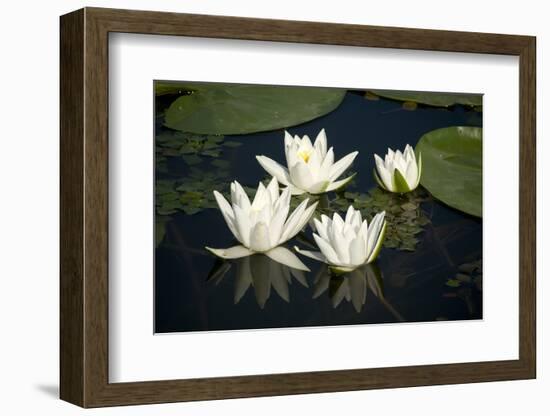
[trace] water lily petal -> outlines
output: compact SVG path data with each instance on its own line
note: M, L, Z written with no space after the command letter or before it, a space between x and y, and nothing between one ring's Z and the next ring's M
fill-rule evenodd
M269 199L268 201L269 195L266 188L262 182L258 182L258 187L251 205L251 209L255 211L258 211L266 205L270 203Z
M380 187L381 188L385 190L390 191L390 189L388 189L383 181L380 177L376 168L373 168L373 175L376 181Z
M413 161L411 161L411 162L407 164L405 172L405 178L409 187L411 190L415 188L418 177L418 168L417 164Z
M267 190L270 196L272 204L273 203L279 198L279 185L276 177L273 177L268 185Z
M292 166L291 166L289 171L290 179L293 185L303 190L309 191L311 185L315 184L314 183L313 177L305 162L301 160Z
M422 172L422 155L423 154L419 153L418 158L418 174L414 188L418 187L421 178Z
M264 169L271 175L276 178L277 178L278 182L284 185L288 185L291 183L289 173L287 169L278 163L271 159L267 157L262 155L263 156L256 156L257 160Z
M366 250L367 248L367 262L373 261L376 256L372 257L374 253L380 244L384 236L381 236L383 231L385 231L385 212L383 212L376 214L372 221L368 229L368 234Z
M355 212L354 206L350 205L347 210L346 212L345 219L345 223L349 224L354 216Z
M314 232L313 236L321 252L327 259L329 264L336 265L341 263L335 250L327 241L323 239Z
M237 205L246 210L250 209L251 204L248 196L242 187L239 182L235 181L231 183L231 199L232 203Z
M262 222L257 222L254 226L251 232L250 237L250 249L256 252L264 252L270 249L271 245L269 235L269 229L266 223Z
M407 181L400 170L396 168L393 172L393 184L392 188L393 192L403 193L408 192L411 190Z
M302 139L301 140L301 147L305 150L309 150L313 148L313 145L308 135L304 135Z
M335 222L333 219L333 224L332 233L329 233L331 246L337 254L339 260L338 264L350 264L350 258L349 243L344 236L344 227L335 227Z
M234 213L229 203L222 194L217 191L213 192L217 203L229 229L236 238L239 239L237 235L237 231L234 224Z
M266 252L265 251L265 255L277 262L286 266L300 270L307 271L311 271L293 252L286 248L282 246L278 246Z
M294 140L291 134L286 130L284 132L284 142L285 148L292 146Z
M363 238L366 250L367 252L368 250L368 227L368 223L366 219L365 218L362 223L360 228L358 232L358 236L359 235Z
M287 219L285 223L283 232L280 241L281 244L286 241L290 238L289 236L296 226L300 220L302 215L306 208L309 199L305 199L305 200L301 202L298 206Z
M325 172L329 173L331 168L334 163L334 152L332 146L326 153L326 154L321 164L321 170Z
M335 232L342 233L345 223L339 213L335 212L336 213L333 213L332 221L332 225L331 229L333 233ZM330 232L329 235L331 235Z
M285 239L280 242L284 242L292 238L297 234L304 228L311 218L317 206L318 202L315 202L304 211L300 216L298 220L293 227L293 228L288 230L284 235Z
M311 185L307 190L310 194L315 195L323 193L327 191L329 185L329 181L327 181L323 180L323 181L316 182Z
M355 151L347 155L338 161L339 162L334 163L330 169L329 175L329 179L332 181L336 180L353 162L359 152Z
M318 149L322 157L326 156L327 150L327 138L326 133L324 127L318 134L315 140L314 147L316 149Z
M328 240L327 227L327 222L325 221L320 221L316 218L312 218L315 226L315 230L323 239ZM328 218L327 216L323 215L322 215L322 219L324 218L323 217Z
M385 237L386 230L387 224L385 220L383 220L383 221L380 232L374 248L372 252L367 260L367 263L370 263L376 259L382 247L383 241Z
M281 196L275 205L273 209L274 213L269 224L269 236L272 247L281 243L281 238L284 228L284 224L288 214L290 207L290 191L287 187L283 192Z
M303 250L296 246L294 246L294 248L298 253L310 258L311 258L320 262L327 263L327 258L320 252L315 251Z
M307 192L307 191L300 189L295 186L291 184L290 183L286 189L289 189L291 193L291 195L301 195Z
M367 257L366 247L364 239L361 235L357 235L357 237L352 240L349 246L350 254L350 263L354 265L361 265L366 261Z
M234 259L244 257L253 254L253 251L241 245L236 246L225 249L214 249L216 248L205 247L208 251L217 256L224 259Z
M333 182L327 187L325 191L328 192L339 190L341 188L345 186L355 177L356 173L355 173L350 176L344 179Z
M356 266L348 266L340 265L336 266L334 265L330 265L329 267L332 272L336 274L341 274L348 273L354 270L355 270Z
M411 145L407 144L405 148L404 153L405 158L409 161L416 161L416 157L413 149Z
M239 241L246 247L250 247L250 238L251 224L247 212L242 208L235 204L233 204L233 209L235 216L235 227L237 231Z
M381 187L384 189L391 191L393 186L391 173L385 165L384 161L376 154L374 156L375 160L376 168L378 174L378 178L382 182Z

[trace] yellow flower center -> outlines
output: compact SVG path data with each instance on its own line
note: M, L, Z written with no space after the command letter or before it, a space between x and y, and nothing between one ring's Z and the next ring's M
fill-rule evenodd
M298 151L298 156L303 159L305 163L309 163L308 162L310 158L311 153L309 151L303 150L299 152Z

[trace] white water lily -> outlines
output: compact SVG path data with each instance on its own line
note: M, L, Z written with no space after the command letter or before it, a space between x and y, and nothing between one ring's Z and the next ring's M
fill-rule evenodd
M293 137L285 131L284 145L287 167L285 167L271 159L262 155L256 157L261 166L271 175L277 178L280 183L290 188L292 194L297 195L305 193L319 194L336 190L344 186L352 179L353 175L341 180L337 180L353 162L358 153L357 151L351 153L334 163L334 152L332 147L327 150L327 140L325 131L323 128L312 145L310 138L306 135L301 138L297 135Z
M379 185L384 189L391 192L402 193L408 192L414 190L419 185L422 169L422 159L420 153L417 161L413 148L407 144L403 153L398 150L395 152L389 148L384 160L376 154L374 155L376 166L374 175Z
M275 261L297 269L308 271L309 270L294 253L281 245L296 235L308 222L315 210L317 202L307 207L309 199L305 199L289 216L290 204L290 190L286 189L280 194L279 186L276 178L273 178L267 187L260 182L254 198L251 202L241 185L235 180L231 185L231 205L218 191L214 191L214 195L225 220L234 237L242 244L226 249L217 249L206 247L212 254L225 259L231 259L243 257L256 253L263 253Z
M333 271L342 272L349 272L365 264L370 263L376 259L382 246L386 227L385 212L376 214L369 225L367 220L363 220L360 211L354 209L353 206L349 206L344 220L339 214L335 213L332 219L325 215L321 215L321 220L313 219L316 231L313 236L321 252L314 252L295 248L299 253L329 265Z

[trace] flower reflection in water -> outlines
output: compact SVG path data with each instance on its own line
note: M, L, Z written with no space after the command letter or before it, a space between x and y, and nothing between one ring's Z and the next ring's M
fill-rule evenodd
M329 266L323 266L320 270L315 279L313 289L313 299L317 298L327 291L333 307L337 308L344 299L352 304L357 313L360 313L366 303L367 293L370 290L374 295L398 321L404 321L404 319L388 302L384 296L382 273L376 264L367 264L347 273L332 273Z
M257 303L263 309L271 294L272 288L285 302L290 302L290 296L289 285L292 284L293 278L305 287L309 287L303 271L286 266L271 259L267 256L263 254L256 254L242 258L218 263L218 267L210 275L209 280L214 280L216 285L222 280L230 269L234 266L236 267L235 277L234 298L235 305L240 301L251 286L253 287Z

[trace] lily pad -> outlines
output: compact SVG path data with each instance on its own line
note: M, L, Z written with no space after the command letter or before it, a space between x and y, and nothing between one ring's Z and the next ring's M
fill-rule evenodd
M193 84L181 83L181 89L192 92L177 98L165 112L165 125L172 129L200 134L242 134L286 128L306 122L324 115L335 109L343 100L346 90L330 88L244 85L218 84Z
M416 103L439 107L448 107L457 104L459 104L473 107L482 105L482 94L450 93L428 92L403 91L383 90L369 90L369 94L375 94L381 97L404 102L411 106L411 103Z
M173 82L159 81L154 82L155 95L159 96L168 95L180 95L188 92L184 89L183 90L181 83Z
M452 207L474 216L482 217L482 128L474 127L450 127L432 131L422 136L416 147L417 154L422 152L423 170L420 182L435 198Z

